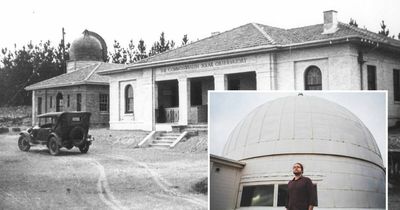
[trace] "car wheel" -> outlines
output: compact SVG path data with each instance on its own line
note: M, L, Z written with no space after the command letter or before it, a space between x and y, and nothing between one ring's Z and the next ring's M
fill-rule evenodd
M90 145L89 142L86 142L80 146L79 147L80 152L81 150L81 153L87 153L89 149Z
M79 146L84 144L86 140L86 136L85 129L79 126L75 126L69 133L69 139L72 140L72 141L75 146Z
M50 138L48 144L49 151L51 155L58 155L60 150L60 148L58 144L57 145L57 141L56 136L55 138L54 136Z
M21 135L19 138L18 142L18 146L21 151L27 151L31 148L30 147L29 141L27 137Z

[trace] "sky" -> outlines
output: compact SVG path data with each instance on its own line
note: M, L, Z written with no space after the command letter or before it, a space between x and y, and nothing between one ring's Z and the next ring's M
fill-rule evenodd
M292 0L252 0L248 1L230 0L173 0L163 1L148 0L144 1L130 0L97 1L89 0L71 0L67 1L53 0L14 0L2 2L0 8L1 23L0 48L7 47L13 49L15 43L18 49L31 41L35 44L42 40L49 40L54 43L58 43L61 39L63 26L66 33L65 38L67 43L71 43L74 39L78 38L85 29L93 31L101 35L107 43L110 50L114 40L119 41L123 47L127 47L130 39L137 43L141 39L145 40L148 50L157 39L162 31L168 40L174 40L179 47L184 34L188 35L189 41L194 41L211 36L211 32L223 32L248 23L254 22L282 28L291 28L323 23L323 11L332 9L338 11L338 21L348 23L351 17L356 20L360 27L365 27L370 30L376 32L380 30L380 22L384 20L392 35L400 33L399 14L400 0L304 0L300 1Z
M229 135L237 124L250 112L255 108L262 104L275 99L287 96L296 96L299 92L291 92L279 91L269 92L241 91L219 92L213 91L209 93L209 108L210 114L209 125L209 150L211 154L220 155ZM387 135L386 91L368 92L346 92L322 91L311 92L307 91L304 95L310 95L320 97L336 103L346 108L358 117L370 131L374 137L380 150L385 167L387 160Z

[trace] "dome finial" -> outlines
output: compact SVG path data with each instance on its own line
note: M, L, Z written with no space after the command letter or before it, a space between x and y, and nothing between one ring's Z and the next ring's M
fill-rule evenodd
M89 36L90 33L89 32L87 29L85 29L82 34L85 36Z

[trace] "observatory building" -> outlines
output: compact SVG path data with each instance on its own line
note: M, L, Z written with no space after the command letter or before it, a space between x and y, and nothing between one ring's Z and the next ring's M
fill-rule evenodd
M208 106L207 92L213 90L221 91L226 90L365 90L388 90L388 124L393 127L400 118L400 41L360 28L339 21L337 11L330 10L322 12L320 24L287 29L270 26L258 23L249 23L221 33L214 33L210 36L178 48L161 53L121 68L99 71L98 74L110 76L110 129L133 130L137 129L148 130L171 130L176 127L206 125L208 121Z
M67 62L66 73L28 86L24 89L33 91L32 98L32 121L35 125L37 115L49 112L70 111L88 111L92 113L91 118L91 124L102 125L108 125L109 121L109 77L98 75L96 72L125 66L121 64L106 63L107 59L107 47L103 38L95 32L85 30L82 35L72 42L69 52L69 59Z
M245 117L235 128L231 133L222 153L222 157L211 155L210 186L210 205L212 210L239 209L257 209L261 206L265 209L283 209L286 202L287 184L293 177L291 170L292 165L297 162L304 163L304 175L312 179L317 193L318 209L385 209L385 171L381 154L372 134L359 118L345 108L335 103L317 97L300 95L281 98L266 103L256 108Z

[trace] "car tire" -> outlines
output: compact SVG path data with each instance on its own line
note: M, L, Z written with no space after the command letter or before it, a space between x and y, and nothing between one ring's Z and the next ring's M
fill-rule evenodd
M21 151L29 151L30 147L29 140L26 136L21 135L18 140L18 146Z
M49 152L50 154L56 156L54 155L58 155L60 150L60 146L58 145L56 137L52 136L53 137L50 137L48 144Z
M75 146L78 146L83 145L86 140L86 136L85 129L79 126L72 128L70 132L69 133L69 137L72 141Z
M85 142L85 143L80 146L79 147L79 151L80 149L81 153L87 153L89 149L90 145L90 143L89 142Z

